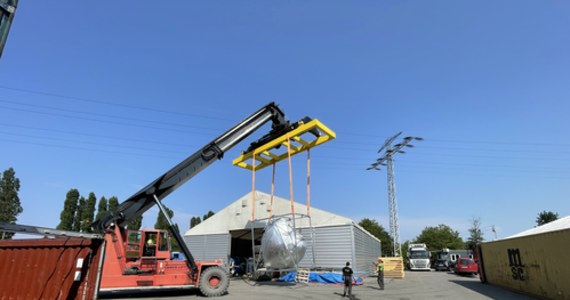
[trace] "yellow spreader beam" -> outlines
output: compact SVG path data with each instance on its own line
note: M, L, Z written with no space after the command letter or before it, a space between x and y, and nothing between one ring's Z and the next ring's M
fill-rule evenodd
M286 150L290 149L290 155L292 156L336 138L336 134L315 118L314 120L300 125L295 129L247 153L244 153L233 160L233 164L246 169L253 170L254 165L256 171L288 158L289 154ZM310 132L319 131L319 137ZM255 161L252 159L255 155ZM287 143L290 143L289 148Z

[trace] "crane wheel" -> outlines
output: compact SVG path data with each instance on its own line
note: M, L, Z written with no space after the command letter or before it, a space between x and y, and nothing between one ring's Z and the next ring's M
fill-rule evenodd
M229 275L225 270L220 267L216 266L212 266L202 271L200 278L199 287L202 294L207 297L215 297L220 296L226 293L229 286Z

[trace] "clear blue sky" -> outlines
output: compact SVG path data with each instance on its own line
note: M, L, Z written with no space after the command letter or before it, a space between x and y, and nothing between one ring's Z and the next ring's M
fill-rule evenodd
M21 184L20 196L24 211L18 218L18 223L56 227L67 191L75 187L84 195L127 198L215 137L270 101L277 102L292 122L307 116L319 119L337 133L337 139L312 151L312 206L354 219L373 218L388 230L387 173L365 170L378 156L377 149L396 132L425 138L405 154L396 157L395 172L401 241L414 239L426 226L449 225L467 239L472 219L480 217L486 240L494 238L489 226L496 226L499 239L533 227L538 213L545 210L569 216L570 172L570 3L566 1L267 1L119 1L111 3L75 1L21 1L0 63L0 169L14 168ZM231 160L249 145L245 142L169 196L164 203L175 211L175 220L185 230L191 217L219 210L251 190L251 173L231 165ZM305 156L294 159L295 200L305 203ZM286 163L278 168L277 195L289 198ZM270 171L258 173L258 189L269 192ZM157 210L146 213L144 225L153 226ZM253 135L256 139L268 131L267 127Z

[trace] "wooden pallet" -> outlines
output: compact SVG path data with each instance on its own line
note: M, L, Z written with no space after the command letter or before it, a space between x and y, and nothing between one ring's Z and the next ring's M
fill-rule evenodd
M405 275L404 270L404 265L402 257L385 257L383 258L384 264L384 277L387 278L404 278Z
M295 279L296 282L305 283L307 283L308 285L309 279L310 269L298 269L297 272Z

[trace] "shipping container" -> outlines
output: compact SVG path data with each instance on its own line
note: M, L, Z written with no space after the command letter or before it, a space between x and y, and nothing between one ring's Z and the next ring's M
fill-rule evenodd
M490 242L483 243L477 248L476 257L478 261L481 281L506 288L514 291L543 299L570 299L570 229L563 229L554 231L516 237Z
M104 240L97 238L65 237L44 238L0 240L0 299L20 299L24 300L39 299L51 300L58 299L96 299L100 276Z

